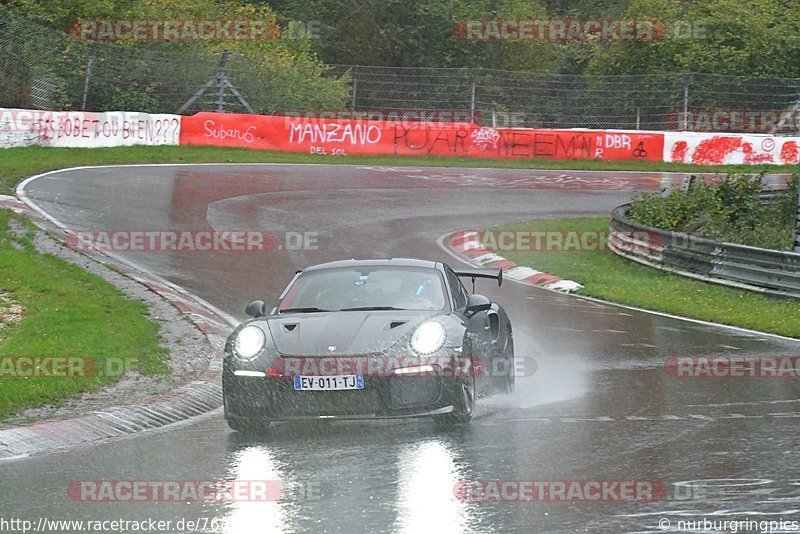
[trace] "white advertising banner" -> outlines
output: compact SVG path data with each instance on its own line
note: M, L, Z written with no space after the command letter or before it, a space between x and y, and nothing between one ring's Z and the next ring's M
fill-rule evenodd
M690 163L706 165L725 164L777 164L792 165L798 163L798 148L800 144L800 137L793 137L745 134L679 132L665 132L663 161L667 162Z
M99 113L76 111L61 112L0 108L0 148L20 147L35 145L58 147L103 147L145 145L179 145L181 116L169 114L151 114L135 112L107 112Z

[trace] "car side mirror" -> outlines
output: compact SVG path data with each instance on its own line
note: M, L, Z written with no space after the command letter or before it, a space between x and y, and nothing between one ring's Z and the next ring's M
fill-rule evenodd
M490 299L483 295L477 294L473 294L469 296L469 297L465 311L465 315L469 316L473 315L479 312L489 310L492 304Z
M264 302L260 300L256 300L247 305L245 309L245 313L249 316L254 318L258 318L266 315L266 306Z

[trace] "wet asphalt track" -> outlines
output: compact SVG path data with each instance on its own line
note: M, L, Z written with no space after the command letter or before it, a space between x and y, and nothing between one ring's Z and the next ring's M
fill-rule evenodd
M298 423L276 425L266 437L244 437L227 429L220 411L174 426L112 443L47 456L0 463L0 518L200 520L203 531L257 533L277 531L330 532L609 532L658 531L658 520L703 519L800 520L799 430L800 385L792 379L676 379L664 372L664 360L672 355L751 354L798 354L800 343L698 324L580 300L509 282L499 289L485 282L479 290L501 301L514 321L517 356L536 359L538 370L532 377L518 378L515 396L484 401L470 427L443 432L425 420L317 425ZM125 258L185 287L240 319L244 305L254 298L274 299L296 269L313 262L352 257L418 256L453 261L436 243L437 237L451 231L537 217L604 213L629 199L635 189L654 189L681 182L676 175L457 169L398 169L334 166L158 166L76 170L40 178L25 188L31 200L73 230L266 229L275 232L318 232L319 251L131 253ZM272 503L77 502L66 494L70 480L204 480L237 479L279 480L284 486L281 499ZM666 484L666 498L653 503L461 502L452 496L457 481L474 479L597 480L657 480Z

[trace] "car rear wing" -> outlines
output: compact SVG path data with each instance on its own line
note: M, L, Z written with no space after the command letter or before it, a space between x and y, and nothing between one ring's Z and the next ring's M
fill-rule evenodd
M474 293L475 278L485 278L496 279L498 283L498 286L501 286L503 281L503 272L501 268L458 268L453 270L458 277L472 278L473 288Z

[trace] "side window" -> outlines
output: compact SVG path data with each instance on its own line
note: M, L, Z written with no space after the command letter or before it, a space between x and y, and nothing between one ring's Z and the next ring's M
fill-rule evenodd
M455 302L455 308L460 310L466 307L468 297L467 293L458 277L450 268L446 268L446 274L449 286L450 286Z

